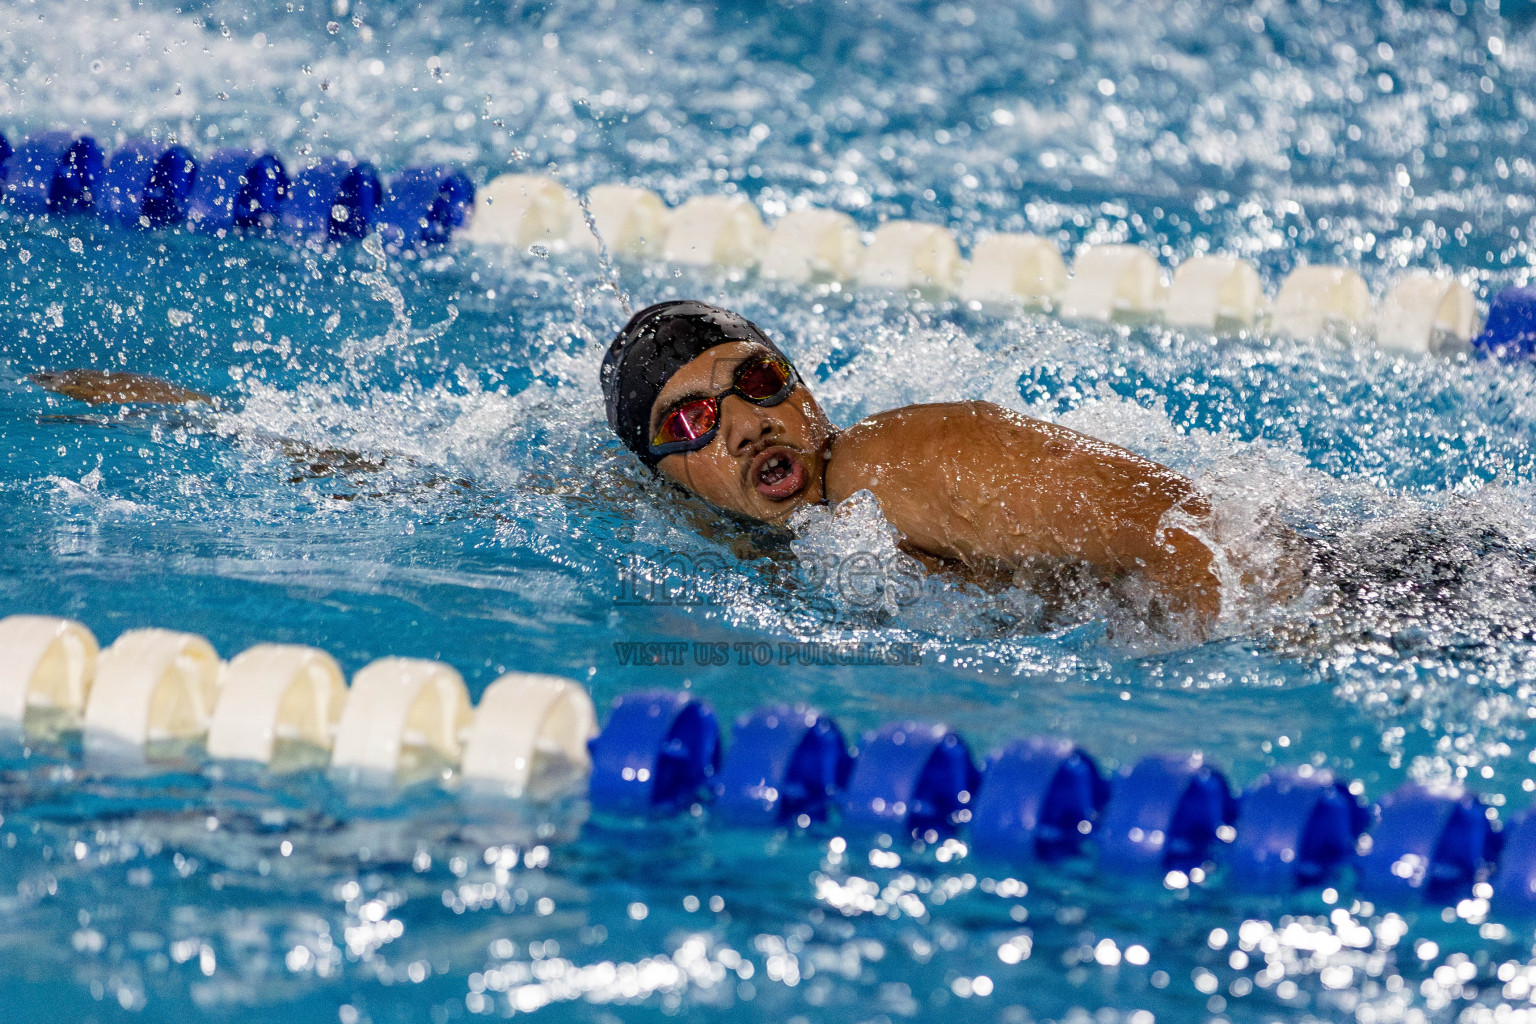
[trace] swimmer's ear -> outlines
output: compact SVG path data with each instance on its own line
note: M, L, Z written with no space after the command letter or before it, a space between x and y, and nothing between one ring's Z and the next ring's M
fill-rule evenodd
M26 379L49 391L93 405L142 403L159 404L215 403L210 396L180 386L160 378L135 373L87 369L75 369L64 371L45 371L29 375Z

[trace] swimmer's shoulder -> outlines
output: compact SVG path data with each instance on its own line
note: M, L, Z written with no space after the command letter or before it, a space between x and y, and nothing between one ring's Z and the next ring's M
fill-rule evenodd
M827 496L835 502L861 489L879 490L879 484L916 485L956 459L968 459L996 447L985 442L998 439L999 430L1028 432L1047 425L986 401L966 401L909 405L870 415L838 434L825 476Z
M851 427L844 433L861 436L876 436L889 432L944 430L962 433L977 426L1006 425L1031 429L1051 426L988 401L973 400L967 401L915 404L884 411L867 417Z
M1072 432L985 401L961 401L910 405L878 413L865 418L842 433L847 453L865 458L881 458L898 453L911 457L925 455L977 453L999 447L1016 449L1021 442L1028 446L1046 443L1059 435L1076 436Z
M947 435L965 427L973 417L970 407L986 403L955 402L910 405L884 411L866 417L840 433L836 448L839 458L849 461L881 460L899 455L908 459L919 456Z

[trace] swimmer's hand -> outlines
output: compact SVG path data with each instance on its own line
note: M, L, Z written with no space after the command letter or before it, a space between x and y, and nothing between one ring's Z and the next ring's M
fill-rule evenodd
M197 403L214 404L212 397L156 377L128 372L87 369L74 369L65 371L45 371L29 375L26 379L49 391L93 405L110 404L178 404Z

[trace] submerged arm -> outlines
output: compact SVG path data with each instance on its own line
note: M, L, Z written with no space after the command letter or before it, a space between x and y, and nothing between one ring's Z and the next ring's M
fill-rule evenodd
M29 375L26 379L48 391L92 405L176 405L205 404L217 409L221 405L214 397L154 376L130 372L92 369L72 369L63 371L43 371ZM357 475L377 473L396 463L418 467L420 461L400 453L369 455L346 448L315 445L305 441L257 432L249 436L278 450L294 464L296 472L289 482L296 483L310 479L353 478L349 481L360 486L363 482ZM435 489L447 484L463 489L473 486L467 481L434 474L422 486ZM358 497L352 494L332 496L347 499Z
M28 380L49 391L93 405L106 404L177 404L195 403L214 404L213 398L206 394L185 388L158 377L130 372L89 369L73 369L64 371L43 371L29 375Z

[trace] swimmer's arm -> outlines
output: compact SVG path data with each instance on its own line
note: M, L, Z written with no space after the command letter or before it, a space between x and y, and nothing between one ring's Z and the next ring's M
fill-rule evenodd
M158 377L130 372L89 369L72 369L64 371L43 371L29 375L26 379L48 391L92 405L111 404L186 404L191 403L216 404L211 396L178 385Z
M48 391L92 405L176 405L205 404L218 408L219 402L214 397L154 376L130 372L92 369L73 369L62 371L43 371L29 375L26 379ZM410 457L392 453L373 456L334 446L319 446L286 437L259 435L256 439L278 449L293 462L297 470L289 482L376 473L394 461L416 464ZM442 477L428 481L428 486L435 487L445 483L462 488L472 486L466 481ZM335 497L353 498L355 494Z
M971 505L994 510L982 520L992 528L976 538L988 554L1014 562L1027 553L1029 525L1033 519L1047 553L1082 559L1113 575L1138 572L1158 588L1170 613L1189 616L1207 626L1220 614L1220 590L1209 547L1179 521L1195 526L1210 514L1209 501L1178 473L1120 447L1050 424L1028 419L993 405L982 408L973 429L978 462L958 479L976 482L983 495L969 495Z
M1168 610L1209 624L1220 612L1220 594L1209 549L1194 535L1173 525L1160 534L1164 514L1176 507L1197 522L1209 513L1208 502L1179 474L1116 446L979 401L912 407L880 414L851 428L842 437L827 471L827 495L834 502L862 488L874 492L891 522L904 533L908 547L976 568L1021 568L1040 555L1086 561L1110 577L1138 571L1161 590Z
M1165 597L1170 613L1189 616L1200 625L1210 625L1219 617L1221 606L1221 589L1214 571L1212 552L1205 543L1184 528L1171 526L1159 531L1158 524L1148 524L1141 532L1142 542L1127 546L1126 553L1133 565L1158 587Z

